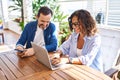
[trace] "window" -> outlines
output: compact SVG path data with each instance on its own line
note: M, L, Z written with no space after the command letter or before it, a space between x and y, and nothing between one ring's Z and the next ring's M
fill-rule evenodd
M66 13L64 14L69 14L69 15L74 11L78 9L85 9L89 11L94 18L95 19L98 13L101 12L103 13L104 17L103 24L106 25L114 27L120 27L120 0L73 0L75 1L69 0L59 0L59 2L63 11Z
M108 5L108 24L107 22L108 25L120 27L120 0L109 0Z
M61 5L61 9L65 14L69 14L69 15L73 12L78 9L86 9L87 7L87 1L85 0L84 1L80 0L69 1L65 0L67 1L60 1L59 4Z

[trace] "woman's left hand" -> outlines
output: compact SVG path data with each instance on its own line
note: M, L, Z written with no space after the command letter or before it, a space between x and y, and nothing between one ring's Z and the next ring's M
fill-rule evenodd
M55 65L60 63L61 61L60 54L57 53L53 54L53 55L51 59L52 64Z
M72 62L71 60L72 64L77 64L82 65L82 62L78 59L80 58L72 58Z
M60 63L61 62L61 58L53 58L52 61L52 65L56 65Z

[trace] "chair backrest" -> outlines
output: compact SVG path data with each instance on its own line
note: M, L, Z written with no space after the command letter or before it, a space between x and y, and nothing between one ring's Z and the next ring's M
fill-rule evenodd
M120 48L118 51L117 57L116 55L115 61L113 65L118 66L116 65L120 65Z
M3 26L4 25L0 24L0 33L3 33Z
M118 51L120 47L120 38L119 34L120 36L120 31L119 30L107 29L103 28L99 28L102 41L101 46L102 51L103 55L103 62L104 72L108 70L115 65L116 61L115 63L116 59L115 60L116 56L118 56Z
M4 25L0 24L0 44L3 43L4 43L4 37L3 30L3 26Z

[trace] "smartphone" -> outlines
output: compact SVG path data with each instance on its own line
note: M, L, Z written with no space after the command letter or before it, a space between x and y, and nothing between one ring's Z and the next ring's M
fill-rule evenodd
M22 53L24 52L24 50L14 49L16 51Z

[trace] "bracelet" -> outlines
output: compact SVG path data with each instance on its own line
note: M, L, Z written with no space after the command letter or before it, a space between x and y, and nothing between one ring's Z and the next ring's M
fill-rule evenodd
M61 57L62 55L62 51L60 50L58 50L54 53L59 53L60 55Z
M69 57L69 63L72 64L72 62L73 58L71 57Z
M54 58L60 58L60 54L53 54Z

